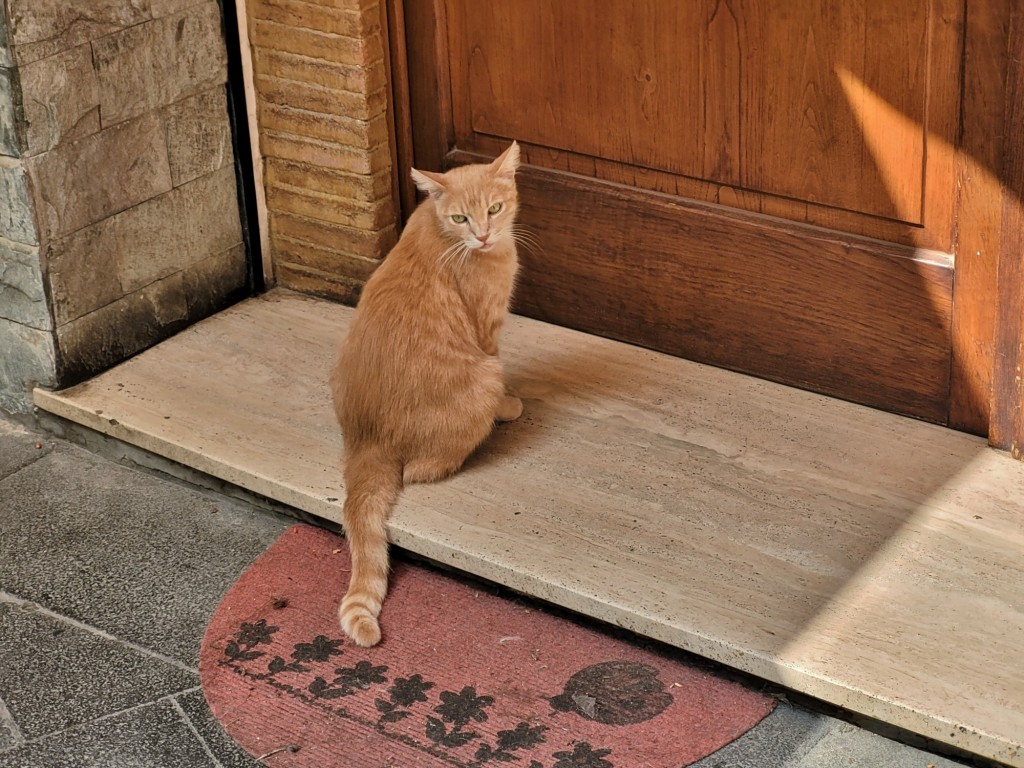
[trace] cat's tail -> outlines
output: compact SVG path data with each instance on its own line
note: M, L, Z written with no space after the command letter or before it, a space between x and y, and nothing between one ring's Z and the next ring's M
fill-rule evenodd
M402 465L374 447L362 446L348 452L345 470L347 496L344 506L344 526L351 556L351 572L348 590L339 606L339 617L342 628L359 646L368 647L378 643L381 636L378 618L387 589L389 567L386 522L402 488Z

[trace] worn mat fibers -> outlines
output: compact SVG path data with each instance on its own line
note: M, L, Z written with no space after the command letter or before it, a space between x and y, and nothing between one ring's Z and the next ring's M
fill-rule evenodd
M200 668L203 688L212 711L233 738L269 766L332 768L482 766L512 765L527 768L682 768L740 737L773 709L773 699L707 672L532 607L484 591L427 568L398 562L381 619L385 639L377 647L363 650L344 638L336 622L336 610L350 565L344 539L313 527L298 525L288 530L233 586L214 615L203 639Z

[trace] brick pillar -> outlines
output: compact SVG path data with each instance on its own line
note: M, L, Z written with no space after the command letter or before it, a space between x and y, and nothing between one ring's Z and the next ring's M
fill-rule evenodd
M381 6L376 0L333 0L319 4L302 0L247 0L261 150L264 160L271 251L277 284L353 304L363 283L396 240L396 212L393 205L386 87L385 50L381 30Z

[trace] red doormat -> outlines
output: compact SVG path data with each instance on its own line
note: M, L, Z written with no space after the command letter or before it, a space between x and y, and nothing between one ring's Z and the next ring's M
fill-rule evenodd
M336 768L522 766L526 768L682 768L719 749L754 726L773 709L774 700L703 671L519 603L483 592L446 575L405 563L396 564L382 618L384 641L373 649L362 649L345 639L336 623L336 609L347 573L348 555L343 538L301 524L288 530L232 587L206 629L200 659L201 682L211 709L229 735L269 766Z

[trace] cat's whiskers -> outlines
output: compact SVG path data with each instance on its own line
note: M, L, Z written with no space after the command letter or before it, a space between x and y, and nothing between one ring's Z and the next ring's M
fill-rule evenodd
M542 248L539 240L535 234L518 225L512 228L512 237L516 244L523 246L524 249L538 255L542 253Z
M461 269L465 266L470 257L471 253L475 249L467 243L463 243L463 247L457 257L456 268Z
M459 251L465 247L463 242L457 240L442 253L439 258L439 265L443 271L453 265L458 256Z

